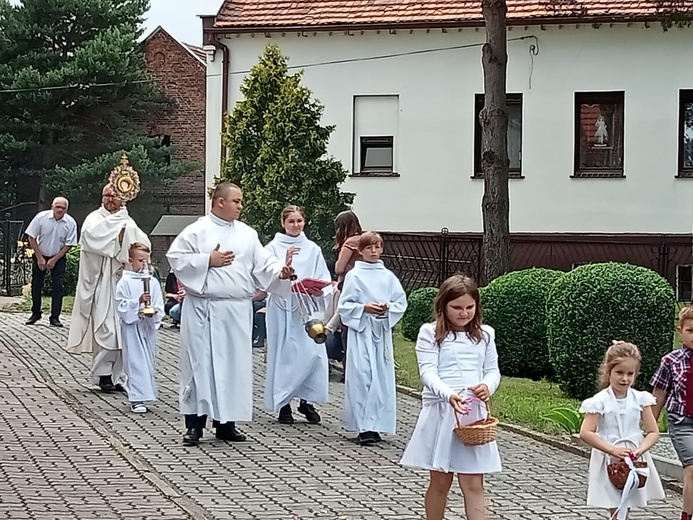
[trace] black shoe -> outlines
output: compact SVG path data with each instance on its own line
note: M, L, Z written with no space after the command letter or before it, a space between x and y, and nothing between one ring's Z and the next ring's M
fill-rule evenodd
M377 432L372 432L375 442L382 442L382 439L379 433Z
M278 418L278 422L282 424L294 424L294 418L292 412L291 406L292 405L288 404L283 407L280 410Z
M50 318L49 322L51 326L58 327L63 327L63 325L59 320L58 318Z
M374 432L363 432L358 435L358 441L361 446L368 446L373 444L377 442L373 433Z
M305 401L301 400L300 405L297 410L300 413L305 416L307 421L312 424L318 424L322 421L320 416L313 406Z
M32 325L39 321L41 319L41 315L40 314L36 315L37 314L32 314L29 319L24 323L27 325Z
M199 445L200 440L203 435L203 430L196 428L189 428L186 432L183 437L183 446L195 446Z
M216 432L215 436L217 439L224 440L232 442L241 442L246 441L246 436L239 432L235 427L235 423L229 422L230 423L221 424L216 428Z
M122 392L126 392L126 391L123 385L119 384L116 384L114 387L115 391Z
M111 376L100 376L99 381L99 385L100 389L104 392L111 392L116 389L112 381Z

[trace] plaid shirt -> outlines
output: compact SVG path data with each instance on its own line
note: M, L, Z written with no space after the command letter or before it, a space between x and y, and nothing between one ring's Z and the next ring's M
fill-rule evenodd
M671 352L662 358L660 366L651 379L650 384L655 388L665 391L667 396L665 403L665 407L669 413L677 414L682 416L685 415L686 391L687 376L693 354L693 350L681 346L681 348Z

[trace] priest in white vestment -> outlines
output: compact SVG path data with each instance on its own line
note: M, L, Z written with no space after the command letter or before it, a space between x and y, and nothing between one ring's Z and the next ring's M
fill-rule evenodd
M169 264L186 293L182 306L179 403L181 413L185 416L186 432L183 438L183 445L198 445L208 417L212 418L217 438L232 441L243 441L246 437L235 429L235 421L252 421L252 338L253 316L252 298L258 289L287 294L292 289L288 279L293 272L293 268L284 265L261 245L256 231L238 220L242 209L242 191L232 183L220 183L213 192L211 213L185 228L173 242L167 254Z
M129 215L121 198L117 196L112 186L108 185L102 190L102 206L87 216L81 228L79 273L68 340L67 350L73 354L92 353L92 382L107 392L124 386L125 380L123 369L120 323L115 310L115 288L123 268L128 265L128 255L131 244L138 242L151 247L149 239Z
M366 232L360 238L359 249L364 261L356 261L353 269L347 273L338 305L342 322L348 329L349 354L346 358L345 376L345 430L358 432L358 441L362 446L381 441L380 433L396 434L396 388L392 330L403 315L407 307L406 294L396 276L386 268L380 258L384 242L378 233Z

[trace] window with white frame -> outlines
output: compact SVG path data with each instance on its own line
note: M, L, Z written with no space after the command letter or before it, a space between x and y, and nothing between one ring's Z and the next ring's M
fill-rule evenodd
M522 94L506 94L506 104L508 116L508 122L507 143L509 163L509 177L514 178L522 178L521 166L522 154L522 123L523 101ZM474 178L483 178L481 161L482 159L482 128L480 120L480 115L484 105L484 94L476 94L475 99L475 162Z
M680 116L679 129L679 177L693 177L693 90L681 90L679 96L680 96L679 103Z
M616 178L624 176L624 106L625 94L621 91L616 92L580 92L575 94L575 161L573 178Z
M352 169L353 175L362 176L397 176L397 155L399 112L399 95L359 95L354 97L353 114L353 162Z

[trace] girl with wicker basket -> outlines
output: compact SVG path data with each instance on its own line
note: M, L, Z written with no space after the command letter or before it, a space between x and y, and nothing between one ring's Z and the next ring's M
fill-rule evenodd
M478 289L472 278L456 275L442 283L435 301L435 322L425 324L421 327L417 341L416 350L421 380L424 387L422 394L423 405L415 428L401 461L404 466L430 470L430 482L425 498L426 520L442 520L454 474L458 474L458 481L463 494L467 520L484 520L486 516L484 474L501 472L501 460L495 440L497 420L488 414L487 402L500 384L500 376L494 329L482 323Z
M625 520L631 507L645 507L648 501L665 498L663 487L648 451L659 439L658 426L652 411L656 401L651 393L638 391L632 388L640 367L641 355L637 346L623 341L615 341L607 350L600 371L601 392L583 402L580 411L586 414L580 432L581 439L593 447L589 467L589 478L587 504L591 506L609 508L612 519ZM640 427L641 421L646 429L644 436Z

